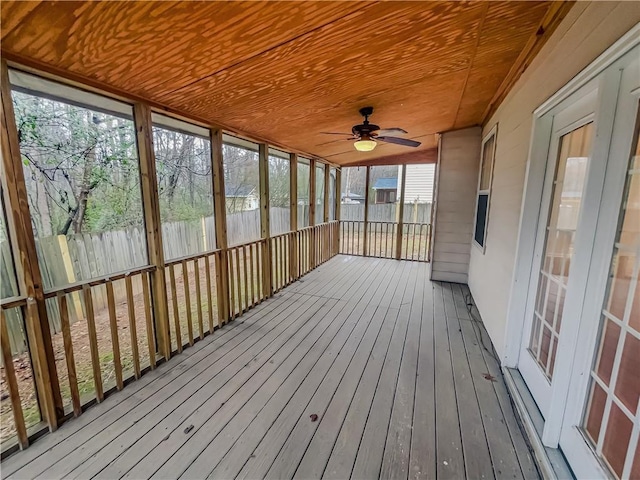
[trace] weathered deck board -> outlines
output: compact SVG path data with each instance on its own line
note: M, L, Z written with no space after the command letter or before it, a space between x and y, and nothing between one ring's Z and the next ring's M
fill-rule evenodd
M452 287L457 290L457 286L449 284L444 287L443 291L445 299L445 312L454 371L454 376L465 461L467 477L486 478L491 478L493 474L490 454L483 422L481 417L478 399L463 339L461 326L458 319ZM484 378L479 373L475 382L486 382L491 381Z
M453 361L446 320L444 296L444 286L440 284L434 284L434 320L435 354L435 400L436 422L436 465L437 479L457 479L466 477L460 426L459 408L456 395L453 365Z
M418 295L422 294L422 307L420 337L415 393L414 408L409 464L409 478L419 480L436 478L437 457L436 436L435 380L434 318L434 306L433 289L424 277L425 288Z
M428 281L428 264L369 258L338 256L260 305L75 419L2 463L2 474L8 478L377 478L534 478L538 475L518 425L497 364L478 336L487 334L470 316L465 304L466 286Z

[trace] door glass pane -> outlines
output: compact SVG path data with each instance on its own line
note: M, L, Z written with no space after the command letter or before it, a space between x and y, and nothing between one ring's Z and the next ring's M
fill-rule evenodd
M489 190L491 181L491 171L493 163L495 136L491 136L484 144L483 148L482 157L482 164L480 186L479 191L485 191Z
M640 265L640 144L636 130L635 145L631 156L617 234L612 257L606 295L601 316L601 330L597 356L591 375L590 397L583 425L597 452L617 478L633 478L634 461L638 464L638 439L640 432L638 418L640 414L640 294L638 286L638 273Z
M555 361L555 347L558 341L566 291L574 249L575 235L578 223L592 139L592 122L561 136L559 147L559 152L554 179L549 217L547 223L542 266L539 276L533 323L529 349L548 378L552 378Z

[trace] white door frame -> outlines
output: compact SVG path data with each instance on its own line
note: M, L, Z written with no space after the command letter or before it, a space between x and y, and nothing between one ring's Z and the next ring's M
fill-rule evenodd
M623 75L616 104L615 125L611 138L606 175L603 190L608 193L602 197L600 208L600 214L597 220L596 235L593 248L595 252L588 275L587 292L580 314L585 328L576 331L574 340L577 346L571 375L564 379L567 385L566 396L554 399L565 406L561 414L549 422L550 431L557 436L562 449L572 466L578 478L584 477L595 468L589 464L589 459L595 457L595 452L580 430L585 410L575 407L579 405L586 405L590 383L590 371L593 365L593 357L597 347L601 313L605 298L612 253L617 232L622 199L634 137L640 99L640 46L636 51L629 53L619 61L627 67ZM612 74L619 74L621 70L615 70Z
M590 82L606 69L640 43L640 23L635 26L568 83L534 111L534 121L525 176L524 194L522 202L514 270L511 290L507 313L507 325L505 333L504 352L501 360L504 367L514 368L518 366L521 342L523 334L528 334L523 330L530 274L533 265L536 233L551 137L553 119L545 114Z
M527 299L521 347L518 367L542 414L546 418L551 410L552 386L542 369L530 354L521 355L528 350L533 322L538 283L546 242L547 226L554 188L553 184L557 166L561 137L589 123L594 123L594 133L591 144L590 160L587 169L587 178L589 178L592 167L596 142L601 121L594 113L598 103L599 82L592 81L573 95L545 115L553 118L553 124L542 195L539 207L540 212L537 224L534 252L527 291ZM567 336L567 324L573 317L569 310L570 302L580 301L580 299L570 299L571 293L585 291L580 271L580 264L574 257L567 287L567 296L564 302L565 310L560 338ZM589 232L590 213L587 203L588 185L585 186L576 232ZM560 343L556 348L556 365L559 365ZM554 379L558 376L555 370Z
M630 50L640 45L640 24L638 24L570 82L534 112L534 127L532 135L521 214L516 261L508 310L503 366L516 368L523 362L521 344L529 337L528 298L536 293L530 290L531 271L537 269L536 242L539 220L542 210L544 185L553 127L553 111L568 100L591 82L598 82L597 122L588 180L592 194L585 198L584 212L595 212L592 218L582 218L580 224L597 233L595 238L577 238L575 252L581 256L573 261L579 277L583 277L582 288L573 292L574 298L570 300L568 291L565 301L567 316L576 319L589 318L588 326L581 325L582 321L574 321L573 325L563 323L563 330L557 351L556 368L549 406L543 414L546 418L542 441L545 446L556 448L559 444L569 453L568 457L578 476L598 474L608 475L579 430L583 417L590 370L594 353L605 287L595 281L606 281L610 259L609 252L591 255L608 242L610 246L617 226L606 224L617 220L620 206L619 197L613 213L615 201L602 198L602 188L593 189L593 185L611 184L608 167L603 160L609 158L614 118L620 91L620 70L625 62L630 63ZM589 312L589 308L598 313L596 320ZM628 151L622 157L628 162ZM632 132L630 127L625 129L630 136Z

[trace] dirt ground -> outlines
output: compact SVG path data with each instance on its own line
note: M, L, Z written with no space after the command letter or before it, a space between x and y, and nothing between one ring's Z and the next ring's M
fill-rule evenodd
M416 230L416 235L403 233L402 247L402 259L426 261L427 252L427 238L424 227L421 235L419 235L420 231ZM371 232L368 239L369 249L368 255L390 258L395 258L395 245L396 241L395 234L389 233L387 236L379 231L374 234ZM356 232L345 232L341 239L341 246L340 253L362 255L364 243L363 232L354 231Z

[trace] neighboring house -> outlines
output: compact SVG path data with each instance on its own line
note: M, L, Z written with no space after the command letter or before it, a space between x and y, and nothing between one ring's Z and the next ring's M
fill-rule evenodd
M342 195L341 202L341 203L346 204L364 204L366 198L362 195L357 194L350 192L347 193Z
M378 178L373 187L372 187L375 193L374 198L374 203L376 204L395 203L397 199L398 181L396 177L390 178Z
M433 198L433 193L435 173L435 164L417 164L413 165L407 165L406 184L404 201L407 203L431 203ZM402 179L402 166L398 166L398 178ZM400 179L398 188L400 189L402 183Z
M231 213L259 209L259 199L257 193L257 189L251 185L238 185L228 184L225 186L226 208L228 213Z

